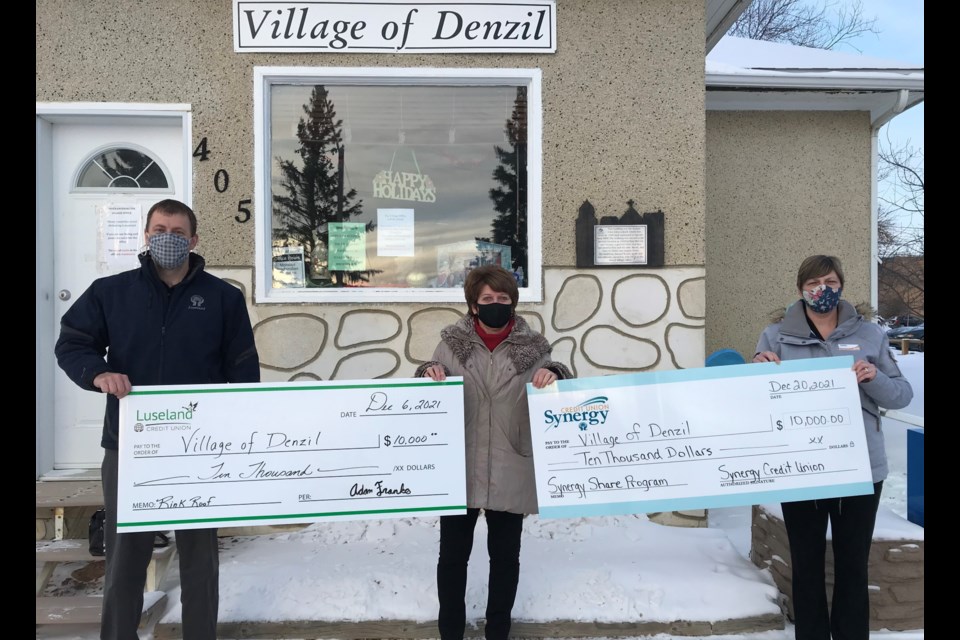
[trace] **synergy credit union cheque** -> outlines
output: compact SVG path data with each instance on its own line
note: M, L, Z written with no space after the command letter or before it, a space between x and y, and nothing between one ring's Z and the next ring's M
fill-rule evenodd
M453 376L440 383L426 378L408 379L208 385L140 386L120 401L118 525L120 532L216 527L458 514L466 513L463 393L463 379Z
M640 513L734 506L866 494L874 491L852 356L837 357L562 380L541 390L527 384L540 515L547 518Z

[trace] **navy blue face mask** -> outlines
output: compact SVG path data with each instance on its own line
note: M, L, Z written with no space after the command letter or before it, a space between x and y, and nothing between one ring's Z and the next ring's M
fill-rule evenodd
M802 295L805 302L813 311L820 313L827 313L835 309L839 303L842 291L842 287L837 289L833 289L825 285L820 285L809 291L803 290Z
M492 328L497 329L504 327L509 321L512 315L512 305L503 303L495 303L477 305L479 319L485 325Z

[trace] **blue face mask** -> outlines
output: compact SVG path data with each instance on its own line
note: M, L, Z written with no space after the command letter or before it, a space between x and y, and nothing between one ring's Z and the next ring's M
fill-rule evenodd
M177 268L187 259L189 252L189 240L181 235L170 233L160 233L152 235L149 239L150 255L157 266L163 269L169 270Z
M827 313L834 310L839 303L842 291L842 287L834 289L822 284L809 291L805 290L802 291L802 296L806 304L814 311L818 313Z

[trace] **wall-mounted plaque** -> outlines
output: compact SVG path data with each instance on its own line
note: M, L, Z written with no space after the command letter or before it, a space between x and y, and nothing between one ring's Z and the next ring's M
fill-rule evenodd
M664 213L659 210L642 214L636 211L633 200L628 200L628 210L621 216L603 216L598 223L595 210L590 202L586 201L581 205L576 223L576 267L581 268L606 267L662 267L664 263Z
M631 265L646 265L648 253L647 248L647 225L595 225L594 230L594 266Z

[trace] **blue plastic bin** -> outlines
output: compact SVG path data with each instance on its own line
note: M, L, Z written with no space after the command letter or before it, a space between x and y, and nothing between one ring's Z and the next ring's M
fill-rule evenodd
M705 366L709 367L714 366L718 366L744 364L745 360L741 354L735 350L731 349L720 349L710 354L705 360Z
M924 430L920 428L909 428L907 434L907 516L909 521L922 527L924 527Z

